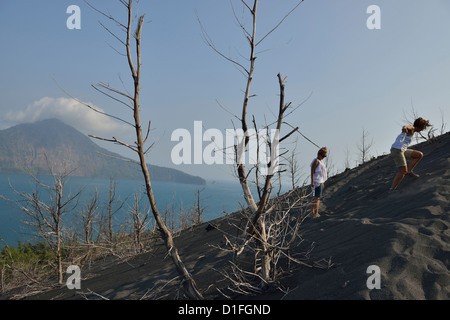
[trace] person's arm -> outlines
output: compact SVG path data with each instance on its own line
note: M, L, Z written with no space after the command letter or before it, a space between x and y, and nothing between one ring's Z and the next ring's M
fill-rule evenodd
M315 187L314 179L315 173L315 171L319 163L317 159L316 159L311 166L311 186L314 187Z
M402 128L402 132L406 133L408 135L413 135L414 133L414 126L403 126Z

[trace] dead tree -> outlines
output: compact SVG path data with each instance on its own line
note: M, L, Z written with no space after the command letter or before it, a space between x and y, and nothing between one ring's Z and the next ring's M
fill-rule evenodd
M445 133L446 125L447 125L445 121L445 118L443 109L440 108L441 120L441 124L440 128L439 135L443 135Z
M135 251L139 253L143 252L144 248L143 237L145 231L147 227L147 220L149 216L149 210L140 208L140 200L136 192L134 198L134 203L129 213L131 220L131 224L134 241L136 247Z
M259 241L250 241L241 235L246 233L249 225L245 215L241 222L234 217L229 219L239 234L235 235L224 231L226 247L219 247L220 250L233 252L237 256L231 263L230 268L223 270L218 270L228 282L227 287L218 289L221 294L227 298L231 299L230 294L249 295L261 294L268 287L287 293L287 289L282 286L278 281L285 271L289 270L295 266L301 266L307 268L329 269L334 265L329 257L311 261L310 253L315 249L315 242L305 246L304 240L301 236L300 231L302 224L309 216L308 209L310 205L310 197L309 186L303 186L292 190L284 195L270 200L271 212L263 217L266 235L265 252L263 251ZM263 278L261 261L266 258L270 263L270 275L268 279ZM249 266L249 258L253 259L253 265ZM255 235L255 239L260 235Z
M197 190L195 196L196 194L196 197L194 201L194 205L192 209L192 211L191 222L192 226L201 224L203 221L203 212L204 212L206 208L202 206L200 194L204 189L200 190Z
M274 212L277 206L269 201L273 187L272 179L279 171L279 164L278 144L299 129L296 127L283 137L280 136L285 114L292 103L285 103L285 78L279 72L277 76L279 89L279 104L276 118L272 125L275 129L275 137L266 141L270 156L270 160L267 165L267 174L261 174L258 160L255 166L248 170L242 158L248 147L250 139L248 117L248 108L250 99L254 96L251 91L256 59L256 49L269 35L279 27L282 23L303 1L299 1L295 7L285 15L275 27L258 39L256 33L258 5L260 1L254 0L252 5L242 0L243 8L251 16L251 30L247 29L243 22L235 15L236 22L240 27L248 40L249 48L248 66L222 53L216 47L198 19L206 42L216 53L232 63L245 75L246 81L242 107L240 116L234 116L240 120L244 138L235 147L236 157L235 161L237 174L249 212L247 225L244 229L245 242L238 246L228 242L237 255L241 254L250 242L256 242L258 250L256 259L260 259L261 263L257 271L263 285L273 280L273 246L270 242L274 239L273 228L275 224L267 224L268 219ZM249 175L253 169L255 173L259 199L255 200L250 187ZM269 130L269 124L262 129ZM262 177L262 183L258 182Z
M292 189L294 189L299 186L299 184L301 177L299 174L300 168L298 163L296 159L296 145L293 150L291 152L287 159L288 165L288 170L290 181L290 182Z
M49 167L52 180L52 184L46 184L40 179L34 175L30 174L35 182L35 190L30 193L18 191L11 187L15 191L19 198L16 202L19 207L27 216L25 223L35 229L37 233L49 246L55 254L56 270L59 284L63 284L63 259L62 255L63 241L63 218L67 212L73 211L77 204L78 198L82 191L82 189L72 195L65 195L64 190L66 179L71 173L66 170L57 174ZM42 190L45 195L40 195Z
M91 246L93 243L94 229L94 225L99 214L98 209L98 191L95 187L95 192L92 198L84 207L81 212L81 220L83 228L84 236L84 243L87 248L87 252L81 260L82 266L91 256L92 250Z
M98 216L98 191L96 187L94 194L92 198L85 206L81 213L81 217L83 225L84 240L87 245L91 244L93 240L93 225L95 222L95 220Z
M363 127L361 139L361 143L357 145L357 147L361 161L361 164L363 164L367 161L370 156L369 155L369 151L371 148L373 144L373 138L369 143L368 138L368 133Z
M120 43L123 47L131 75L133 86L132 94L117 89L105 83L99 83L93 86L96 90L118 102L131 110L133 117L133 121L128 121L100 111L87 104L77 100L89 108L123 122L134 128L136 141L131 144L123 142L115 137L108 139L92 136L90 137L122 145L131 150L137 154L139 161L138 161L145 183L146 194L155 220L161 236L164 241L167 251L180 277L184 292L187 297L191 299L201 299L203 298L197 287L193 278L180 258L178 250L174 244L173 235L167 227L157 207L149 173L149 169L146 162L146 155L149 151L151 147L146 147L146 143L150 130L150 122L148 123L147 130L143 131L140 115L141 63L141 36L144 23L145 15L139 16L136 23L133 8L133 0L120 0L120 3L126 8L127 14L127 21L123 24L117 19L109 14L99 10L88 3L89 6L117 25L125 34L124 40L102 24L106 31L114 36ZM134 46L131 44L134 37Z
M107 242L109 243L110 248L114 248L114 242L113 219L114 215L121 210L123 206L126 202L126 199L122 200L116 198L116 180L110 179L109 195L105 211L101 214L103 214L102 220L106 220L107 228L104 228L101 233L105 234ZM104 227L103 223L101 227Z

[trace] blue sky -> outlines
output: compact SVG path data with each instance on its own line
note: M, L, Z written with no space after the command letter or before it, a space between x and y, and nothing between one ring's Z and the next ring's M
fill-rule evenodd
M257 57L252 93L258 95L250 102L249 113L257 118L260 125L271 121L278 105L278 73L288 77L286 85L286 101L295 106L308 100L286 120L320 146L327 146L334 171L343 171L347 152L353 166L358 158L357 148L364 128L374 143L369 153L376 156L387 153L413 105L418 114L440 127L443 113L445 123L450 123L450 40L450 2L446 0L415 1L305 0L295 12L272 34L263 42ZM0 129L48 117L58 117L84 133L100 135L107 138L113 135L132 143L132 131L111 119L103 119L69 99L55 82L80 100L91 103L109 113L129 119L131 115L126 109L95 91L90 85L102 81L122 89L122 81L130 90L131 82L126 60L110 47L121 50L120 44L99 25L99 20L116 30L108 21L79 0L49 0L33 1L1 0L0 5L0 35L2 40L0 66ZM234 19L229 1L193 0L152 1L141 0L139 11L146 14L142 48L143 70L141 103L143 120L152 120L152 138L156 143L148 159L150 163L172 167L209 179L234 179L229 166L186 165L176 166L171 161L171 150L177 143L170 140L172 131L181 127L193 133L194 121L202 121L204 128L230 129L237 120L218 106L217 100L233 114L240 114L245 79L235 67L212 51L203 40L196 11L209 35L220 50L243 63L248 55L248 45ZM259 37L271 29L297 2L291 0L261 0L257 28ZM297 162L307 176L309 165L318 149L299 135L294 135L284 147L293 150L296 140ZM67 9L72 4L81 8L81 30L70 30L66 27ZM90 1L124 21L127 15L118 1ZM370 15L366 11L370 5L378 5L381 10L381 30L369 30L365 24ZM126 156L133 157L127 150L114 145L96 142L102 146ZM233 1L237 14L243 13L240 1Z

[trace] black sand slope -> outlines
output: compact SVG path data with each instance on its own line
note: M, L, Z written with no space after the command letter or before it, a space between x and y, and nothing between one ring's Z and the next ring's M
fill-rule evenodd
M415 171L421 176L417 179L406 177L396 191L388 192L397 169L389 155L381 156L363 165L331 178L327 182L321 209L322 216L317 219L307 219L302 226L302 236L306 242L316 244L310 259L329 259L333 267L327 270L316 268L298 267L283 278L282 282L288 293L274 292L251 298L256 299L368 300L404 300L413 299L450 300L450 203L450 134L445 134L432 143L426 142L411 147L424 152L424 158ZM65 287L42 294L28 297L32 299L101 299L100 295L109 299L178 299L178 284L173 267L161 244L157 249L128 261L119 263L114 259L100 261L82 270L82 290L69 290ZM200 289L207 299L217 298L217 289L225 284L217 271L226 266L229 256L213 246L223 243L223 235L216 229L205 231L206 223L184 232L175 239L183 260L191 271ZM380 271L380 289L368 288L367 281L372 274L368 272L369 266L377 266ZM220 228L226 229L225 217L211 222ZM165 284L163 291L157 291Z
M450 135L446 134L431 144L427 142L411 147L424 152L424 158L415 170L420 176L419 178L405 177L397 191L388 191L397 170L390 156L383 156L368 163L331 179L327 183L326 194L324 198L324 214L318 219L308 221L304 226L304 238L318 243L313 255L331 257L337 267L326 271L304 270L293 276L298 287L284 298L286 299L450 299L450 203ZM366 283L372 273L367 273L367 268L372 265L378 266L381 273L381 288L369 290Z

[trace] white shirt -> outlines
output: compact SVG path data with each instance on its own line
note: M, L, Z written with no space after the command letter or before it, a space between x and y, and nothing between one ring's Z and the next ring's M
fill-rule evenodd
M403 151L406 151L408 147L411 142L412 138L413 137L406 134L407 133L402 132L402 133L398 135L395 141L392 145L392 148L399 149Z
M317 158L313 160L310 165L312 168L312 166L316 160L319 162L319 163L316 168L314 174L314 182L316 186L323 183L327 180L327 170L326 166L323 161Z

